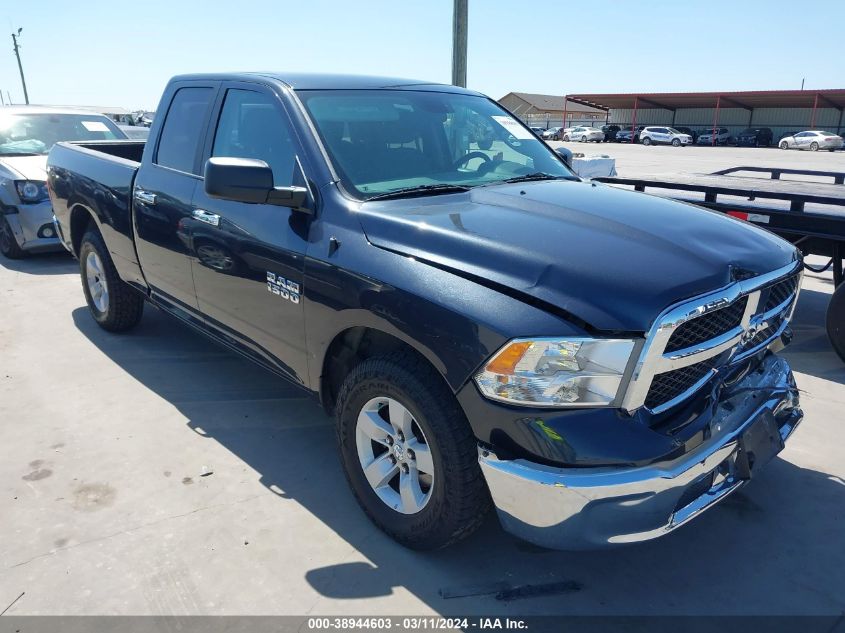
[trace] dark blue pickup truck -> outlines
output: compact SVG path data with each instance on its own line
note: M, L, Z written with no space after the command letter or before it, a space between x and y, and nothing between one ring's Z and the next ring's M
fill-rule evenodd
M137 324L147 301L313 393L336 418L340 457L356 498L373 521L402 544L421 549L444 546L474 531L492 503L506 530L543 546L570 549L646 540L675 529L738 489L778 452L803 417L792 372L776 353L791 337L789 322L800 289L802 264L795 247L770 233L705 209L578 179L538 136L495 102L467 89L398 79L250 73L178 76L167 85L147 142L59 143L49 154L48 185L62 241L80 260L83 289L93 318L108 331L126 331Z

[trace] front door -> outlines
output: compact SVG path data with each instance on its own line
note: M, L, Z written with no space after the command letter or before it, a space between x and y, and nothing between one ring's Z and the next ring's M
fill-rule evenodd
M193 86L177 88L173 94L152 160L143 164L136 179L133 196L137 252L147 281L157 298L176 309L195 311L197 304L192 275L189 247L184 231L184 222L192 213L191 202L200 179L198 175L198 163L207 120L216 92L213 86Z
M267 204L254 204L210 198L200 185L194 195L190 231L194 256L194 280L200 310L209 325L224 337L230 337L249 352L301 384L307 376L302 296L304 264L310 217L289 208ZM210 142L210 156L252 158L265 161L273 170L275 186L305 185L297 158L301 153L283 104L276 95L250 84L224 85L225 93L219 113L217 130Z

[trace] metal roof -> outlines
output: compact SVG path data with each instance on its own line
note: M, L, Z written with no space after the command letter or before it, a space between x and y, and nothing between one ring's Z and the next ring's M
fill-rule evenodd
M705 108L714 107L718 101L721 108L740 108L747 109L788 107L799 108L833 108L841 110L845 107L845 89L826 89L824 90L779 90L757 91L721 92L638 93L594 94L572 94L566 96L569 102L597 108L603 110L633 108L635 100L639 109L658 108L673 110L685 108Z
M560 112L564 111L564 96L516 92L511 92L497 101L501 102L510 95L516 96L538 110ZM570 111L597 111L602 110L586 104L580 104L584 107L573 107L571 103L566 109Z
M0 115L43 114L71 114L95 116L103 116L101 111L92 107L74 106L53 106L31 105L9 105L5 106L0 106Z

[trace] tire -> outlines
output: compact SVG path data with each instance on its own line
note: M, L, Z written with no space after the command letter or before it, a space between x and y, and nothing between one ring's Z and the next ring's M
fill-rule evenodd
M672 146L677 147L679 147L681 144L680 140L676 138L677 139L673 139L672 144Z
M586 143L588 140L586 135L585 135L581 137L581 141L582 143Z
M786 141L782 141L779 145L779 148L783 150L785 150L789 149L788 143Z
M651 139L649 137L646 137L642 138L642 144L645 146L650 146L652 143Z
M340 389L336 410L337 436L341 460L349 485L365 513L378 527L401 544L412 549L427 550L442 548L468 536L480 526L491 503L477 459L477 442L466 419L455 398L438 373L423 359L412 353L401 351L363 361L351 371ZM410 481L414 482L414 491L419 493L409 505L399 491L400 481L405 485ZM366 461L372 466L379 462L384 470L373 470L380 484L372 486L365 473ZM411 441L399 433L399 418L406 420L405 429L413 429L414 437ZM426 459L413 459L407 451L417 447L417 457L426 453ZM375 435L387 439L389 433L390 442L370 439ZM432 471L429 476L423 468L424 461ZM406 413L408 417L389 414L398 411Z
M826 328L828 336L833 347L840 359L845 363L845 283L842 283L834 292L828 306L826 318Z
M83 236L79 253L81 280L88 307L94 319L100 327L111 332L125 332L136 326L143 315L144 297L120 279L101 235L97 230L90 230Z
M814 152L818 151L819 147L818 143L817 142L813 142L809 147L810 150Z
M25 251L21 249L17 242L10 225L4 214L0 218L0 251L7 259L20 259L26 255Z
M563 137L563 141L568 142L570 139L568 135L566 135Z

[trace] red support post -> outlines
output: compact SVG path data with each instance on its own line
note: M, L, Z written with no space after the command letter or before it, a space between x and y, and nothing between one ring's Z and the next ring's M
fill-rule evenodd
M720 95L717 95L716 108L715 106L714 121L713 128L711 136L711 146L714 146L716 143L716 132L718 124L718 120L720 108Z
M632 146L635 141L635 137L636 123L638 107L638 96L635 96L633 109L632 120L632 126L631 130L632 132L631 141Z
M814 130L816 123L816 116L819 96L818 92L815 95L813 108L811 117L810 128Z

